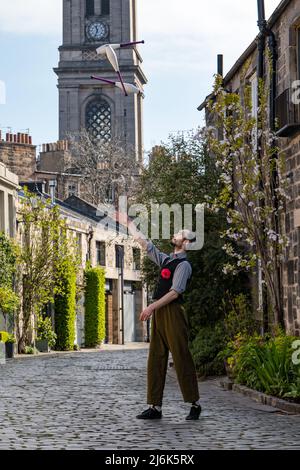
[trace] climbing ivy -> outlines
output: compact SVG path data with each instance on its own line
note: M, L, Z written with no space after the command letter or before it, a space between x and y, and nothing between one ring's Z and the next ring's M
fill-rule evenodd
M76 302L76 271L71 259L66 259L62 264L60 271L60 292L55 297L55 331L57 336L56 345L56 349L61 350L73 350L75 341Z
M95 268L88 268L85 272L85 347L94 347L101 344L105 337L105 270L99 266Z
M14 273L16 269L17 248L13 241L8 238L3 232L0 232L0 286L7 286L11 287Z

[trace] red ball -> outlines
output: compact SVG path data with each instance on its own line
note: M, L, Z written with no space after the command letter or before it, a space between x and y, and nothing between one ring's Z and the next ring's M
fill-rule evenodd
M166 268L162 270L161 273L161 277L165 279L170 279L171 275L171 271L168 269Z

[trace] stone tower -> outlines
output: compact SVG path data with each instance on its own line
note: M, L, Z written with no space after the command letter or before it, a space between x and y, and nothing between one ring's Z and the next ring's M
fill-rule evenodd
M137 21L136 0L63 0L63 44L59 47L60 57L59 65L55 70L58 77L59 101L59 139L65 139L68 132L77 132L84 128L94 133L97 138L109 139L114 136L119 137L126 145L135 147L137 158L141 160L143 156L143 128L142 107L143 95L131 95L127 97L117 88L91 79L90 75L97 75L112 80L119 81L108 60L100 60L95 48L107 43L125 43L138 40L137 35ZM136 46L134 49L124 49L117 51L121 72L125 82L135 84L142 89L147 81L141 67L142 59Z

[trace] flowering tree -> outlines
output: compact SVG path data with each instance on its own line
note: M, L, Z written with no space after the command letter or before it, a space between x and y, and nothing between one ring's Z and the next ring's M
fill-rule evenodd
M75 241L68 236L68 229L66 221L62 218L58 206L53 206L50 199L44 200L35 194L28 192L25 187L24 195L20 200L19 218L21 237L21 243L19 257L19 275L22 286L22 304L18 314L17 328L18 348L20 353L25 351L26 346L32 344L35 327L39 318L42 310L48 302L54 302L54 296L63 292L62 278L66 270L66 261L71 260L72 265L78 269L79 260L76 251Z
M262 278L266 288L269 307L269 321L280 324L283 315L282 311L281 288L278 274L288 240L282 233L279 222L288 196L286 191L287 181L284 175L284 164L283 155L279 153L274 132L270 129L268 117L268 80L259 79L259 105L257 118L253 112L253 104L251 100L251 86L246 82L245 75L247 64L242 72L240 94L228 92L224 89L222 76L217 75L215 79L213 99L207 105L214 126L207 127L202 131L206 138L212 156L221 172L220 177L221 189L216 198L208 198L208 207L215 211L226 210L229 228L221 234L226 240L224 248L233 261L224 266L224 273L236 273L241 270L249 271L259 265L261 268ZM246 248L245 254L238 253L234 247L233 241ZM276 175L276 187L274 183L274 175Z

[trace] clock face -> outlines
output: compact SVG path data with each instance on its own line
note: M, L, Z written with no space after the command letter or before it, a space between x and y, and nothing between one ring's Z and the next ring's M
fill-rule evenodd
M92 40L97 41L104 39L108 36L108 25L102 22L93 22L88 24L86 29L87 35L88 38Z

